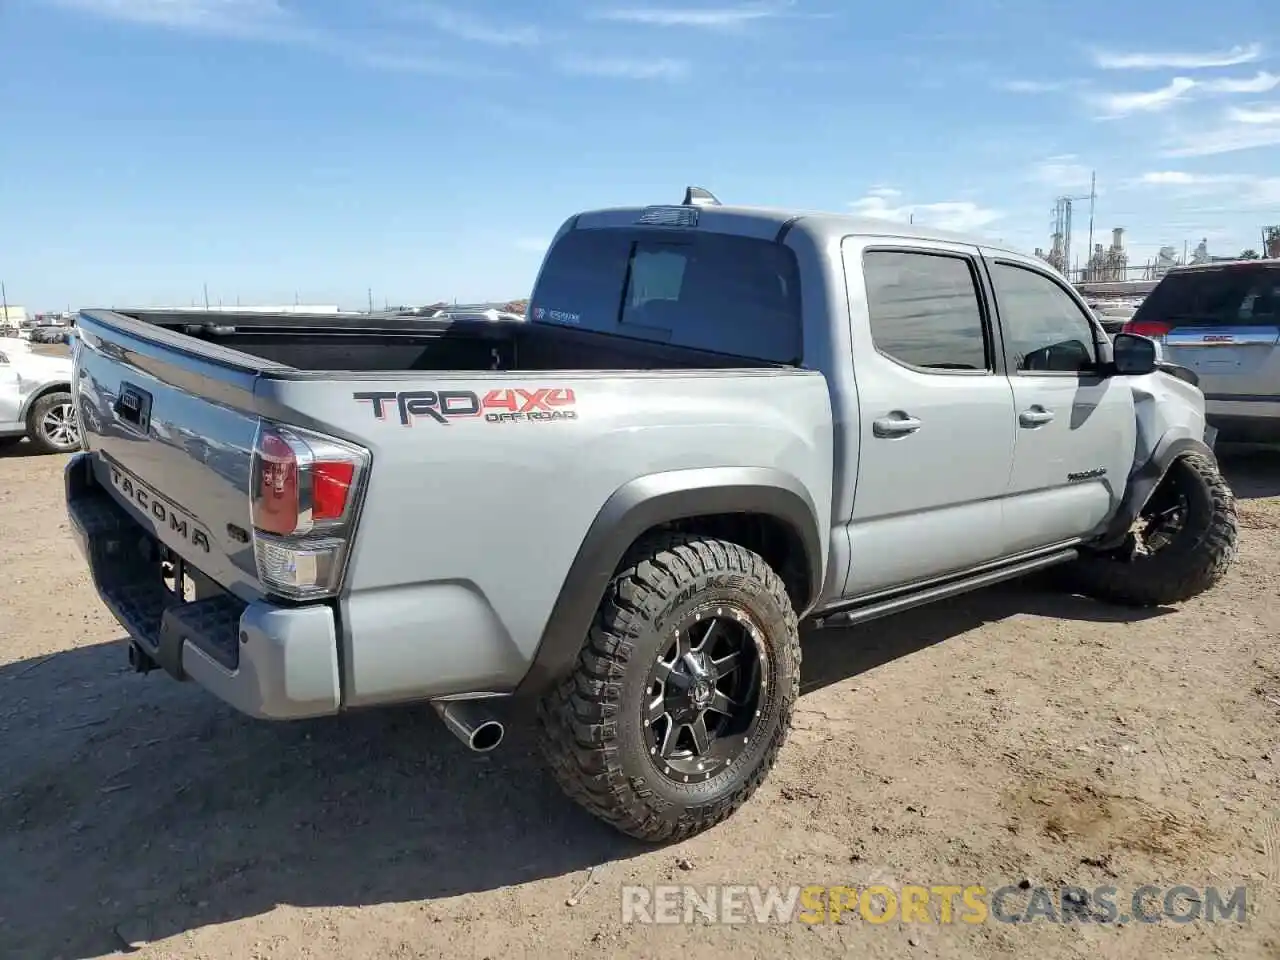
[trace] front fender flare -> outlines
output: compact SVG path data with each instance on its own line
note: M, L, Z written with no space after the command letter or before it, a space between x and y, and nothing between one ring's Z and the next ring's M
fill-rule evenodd
M824 542L820 534L817 510L805 487L792 475L773 468L718 467L664 472L639 477L618 488L603 505L588 530L563 583L530 666L515 693L537 695L546 691L572 668L593 621L598 605L627 550L642 534L660 524L701 516L737 513L766 514L784 523L796 534L803 547L810 591L800 615L812 607L820 593L825 569Z
M1093 546L1099 549L1111 549L1120 545L1134 522L1172 465L1179 457L1194 453L1216 460L1213 450L1203 440L1181 431L1173 430L1163 435L1156 445L1147 461L1131 475L1125 494L1118 509L1100 538Z

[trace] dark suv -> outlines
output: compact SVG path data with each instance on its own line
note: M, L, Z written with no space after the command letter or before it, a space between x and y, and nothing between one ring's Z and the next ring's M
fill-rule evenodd
M1165 359L1195 371L1205 396L1207 421L1218 430L1220 439L1269 442L1280 441L1280 258L1209 263L1171 269L1145 300L1123 329L1158 340Z

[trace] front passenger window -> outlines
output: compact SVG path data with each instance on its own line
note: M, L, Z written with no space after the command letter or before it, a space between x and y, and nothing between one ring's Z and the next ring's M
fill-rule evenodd
M1053 281L1033 270L1003 263L993 265L992 277L1008 354L1012 371L1021 373L1068 372L1076 373L1091 370L1096 366L1096 346L1093 326L1075 301Z

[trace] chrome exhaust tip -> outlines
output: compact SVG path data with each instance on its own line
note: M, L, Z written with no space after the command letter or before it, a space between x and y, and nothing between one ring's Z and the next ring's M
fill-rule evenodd
M432 700L431 704L448 730L474 752L485 753L497 748L505 736L505 726L473 700Z

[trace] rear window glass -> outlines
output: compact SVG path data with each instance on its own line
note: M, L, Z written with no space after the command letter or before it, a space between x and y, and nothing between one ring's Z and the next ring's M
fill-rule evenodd
M772 362L799 363L803 352L797 268L792 252L780 243L714 233L648 233L616 229L572 230L557 242L548 255L528 312L531 322L552 323Z
M1168 274L1140 306L1133 319L1165 322L1174 325L1274 325L1280 322L1280 265L1261 264L1244 267L1236 266Z

